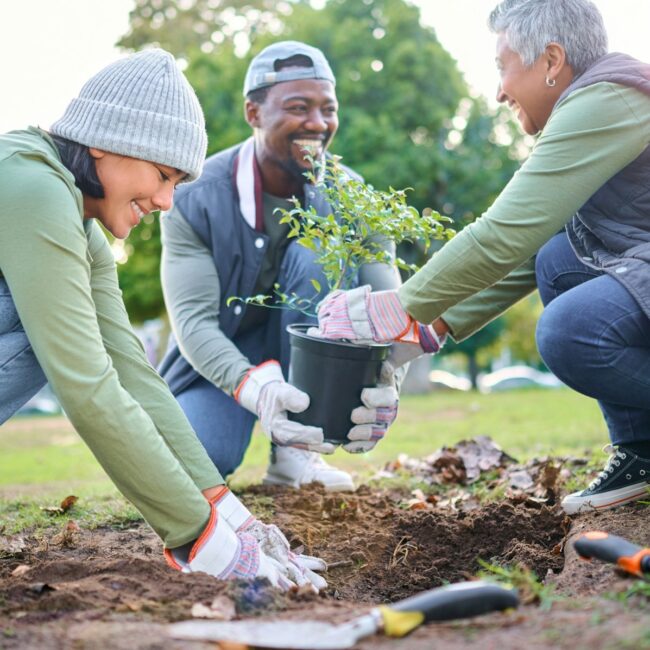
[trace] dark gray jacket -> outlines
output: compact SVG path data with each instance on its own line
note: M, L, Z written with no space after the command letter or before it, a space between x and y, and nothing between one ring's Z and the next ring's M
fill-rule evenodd
M606 182L582 207L565 228L577 256L588 265L612 275L631 293L646 314L650 318L650 146L631 163ZM600 82L607 82L633 87L650 96L650 66L624 54L612 53L603 57L576 79L561 95L559 102L576 90Z

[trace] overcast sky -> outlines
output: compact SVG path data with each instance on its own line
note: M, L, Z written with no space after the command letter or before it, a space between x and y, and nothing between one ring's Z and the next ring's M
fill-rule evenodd
M105 65L120 55L113 45L128 28L128 15L135 0L0 0L0 51L2 90L2 102L0 106L0 132L35 124L46 128L61 115L70 99L75 96L84 81ZM486 18L496 0L417 0L425 23L434 27L440 40L456 59L468 82L478 91L490 97L494 95L497 79L494 63L494 36L487 31ZM610 36L610 49L624 51L650 62L650 0L595 0L603 14Z

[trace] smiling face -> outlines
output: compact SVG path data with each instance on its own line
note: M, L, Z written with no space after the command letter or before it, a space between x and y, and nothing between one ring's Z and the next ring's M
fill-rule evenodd
M172 197L175 186L185 178L186 174L174 168L164 165L90 148L90 154L94 158L98 178L104 188L104 198L98 199L84 195L84 217L89 218L97 218L109 232L119 239L124 239L145 215L157 210L169 210L172 205Z
M532 136L544 128L559 97L571 81L572 75L569 67L565 61L563 49L556 44L550 44L542 55L529 68L524 65L519 55L510 48L505 33L499 33L497 41L497 52L496 61L500 76L500 82L497 94L497 101L508 104L517 117L524 131ZM556 84L550 88L546 81L547 78Z
M247 100L245 108L247 121L254 129L256 158L261 168L265 191L280 196L290 196L305 182L304 173L312 168L305 156L306 149L310 156L317 159L323 155L338 128L338 105L333 84L326 80L306 79L280 83L270 87L265 100L260 104Z

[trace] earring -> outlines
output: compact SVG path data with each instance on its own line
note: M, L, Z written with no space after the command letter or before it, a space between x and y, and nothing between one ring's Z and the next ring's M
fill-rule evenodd
M552 88L553 87L556 85L556 80L554 79L549 79L548 75L545 80L547 86Z

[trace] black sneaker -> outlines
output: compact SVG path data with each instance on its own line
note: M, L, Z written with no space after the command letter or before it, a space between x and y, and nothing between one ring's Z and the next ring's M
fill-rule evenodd
M562 501L562 507L567 514L612 508L650 495L648 490L650 479L650 459L645 459L638 456L624 447L614 447L608 444L603 450L611 454L605 467L585 490L567 495Z

